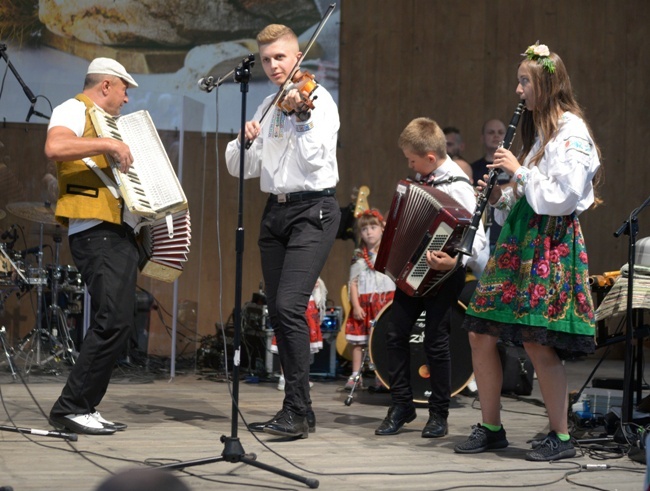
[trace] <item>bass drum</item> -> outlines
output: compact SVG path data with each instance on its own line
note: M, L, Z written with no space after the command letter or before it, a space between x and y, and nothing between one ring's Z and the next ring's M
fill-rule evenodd
M468 333L461 327L465 314L466 306L459 301L452 309L451 314L450 344L451 362L451 395L454 396L464 389L473 377L473 372L471 358L471 349L469 344ZM422 313L412 328L410 339L410 379L413 392L414 402L427 404L430 392L430 387L428 379L431 375L428 368L423 344L424 338L425 312ZM376 374L385 386L390 388L388 381L388 357L386 339L392 303L388 303L377 317L370 338L369 346L370 356Z

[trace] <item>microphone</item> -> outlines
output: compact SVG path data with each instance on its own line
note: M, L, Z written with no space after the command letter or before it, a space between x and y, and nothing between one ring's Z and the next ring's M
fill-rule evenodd
M207 77L201 78L197 83L198 86L200 90L208 92L208 93L212 91L214 87L214 79L211 75Z
M34 106L35 106L35 102L32 102L32 103L29 110L27 115L26 122L29 122L30 119L32 115L33 115L35 111Z

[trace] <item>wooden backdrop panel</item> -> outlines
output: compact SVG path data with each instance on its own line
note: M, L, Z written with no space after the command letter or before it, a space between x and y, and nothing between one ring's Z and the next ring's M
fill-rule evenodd
M360 1L342 2L340 107L342 123L340 156L341 184L364 181L373 191L373 204L384 211L389 205L395 183L410 172L395 143L402 129L413 117L430 116L442 126L453 125L460 128L466 142L465 158L471 162L481 157L480 131L484 120L496 117L507 123L518 101L516 94L516 68L526 47L539 39L561 55L567 66L579 101L586 111L602 153L606 179L601 191L606 204L581 216L590 256L591 272L617 270L627 259L627 238L613 238L613 233L631 211L647 197L648 169L641 163L648 159L648 147L641 141L648 128L647 92L641 87L650 70L642 58L644 26L650 12L649 3L637 0L528 1L506 0L494 2L415 0L404 2ZM641 228L640 236L650 235L647 224Z
M593 274L618 269L627 261L627 237L613 238L613 233L629 214L646 199L649 180L647 135L649 96L645 89L650 69L643 56L650 4L644 0L550 0L477 2L472 0L413 0L403 1L347 0L341 3L339 172L341 177L336 194L341 207L349 205L354 187L366 185L370 187L369 205L387 211L397 181L410 173L396 140L406 124L416 116L431 116L441 124L459 126L466 142L465 158L471 162L481 156L480 130L484 120L496 117L508 122L516 105L516 67L525 48L539 39L561 55L569 70L578 99L585 108L601 150L607 178L601 191L606 204L581 216ZM192 354L200 337L215 333L215 324L227 321L234 307L238 181L227 173L223 159L224 146L235 135L219 135L217 148L214 134L190 133L183 134L183 181L192 214L193 238L190 260L178 283L179 334L178 353ZM48 195L42 180L48 169L43 153L46 125L33 123L0 125L0 210L17 201L41 202ZM266 199L256 179L244 182L244 232L242 299L246 303L258 289L262 277L257 242L259 221ZM163 356L170 354L170 325L174 307L173 286L141 277L138 285L153 293L160 305L151 315L149 352ZM339 305L339 290L347 281L353 242L337 240L322 274L332 304ZM28 295L19 299L12 292L1 320L14 338L33 327L33 304ZM38 225L9 215L0 222L1 232L14 222L26 228L20 250L38 245ZM650 235L646 211L639 216L640 237ZM52 235L46 235L45 263L52 263ZM72 264L65 239L61 249L61 264ZM162 134L164 141L179 142L179 133Z

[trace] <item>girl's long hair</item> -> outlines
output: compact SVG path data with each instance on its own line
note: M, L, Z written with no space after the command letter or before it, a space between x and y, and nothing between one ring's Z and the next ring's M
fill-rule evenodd
M533 110L523 112L521 124L521 131L523 146L521 161L525 159L531 151L537 135L541 139L541 147L531 159L532 165L537 165L542 158L545 146L558 134L558 116L565 112L570 112L583 120L591 137L595 142L592 130L585 117L582 109L575 98L569 76L561 57L552 51L549 56L555 66L555 73L549 73L542 64L534 60L525 59L519 64L528 68L535 96L535 102ZM602 203L597 190L600 186L602 175L602 161L601 166L594 177L593 182L596 205ZM596 150L600 159L600 150L596 144Z

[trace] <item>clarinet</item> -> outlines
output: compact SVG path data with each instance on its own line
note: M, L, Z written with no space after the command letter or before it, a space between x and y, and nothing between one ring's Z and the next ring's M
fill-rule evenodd
M477 205L473 214L472 220L464 235L460 246L456 250L458 253L470 256L472 253L473 242L484 211L491 193L496 183L498 175L502 171L499 169L491 169L488 174L486 186L477 198ZM525 102L521 101L515 110L507 129L504 139L499 146L504 148L509 149L515 136L520 117L524 110Z

